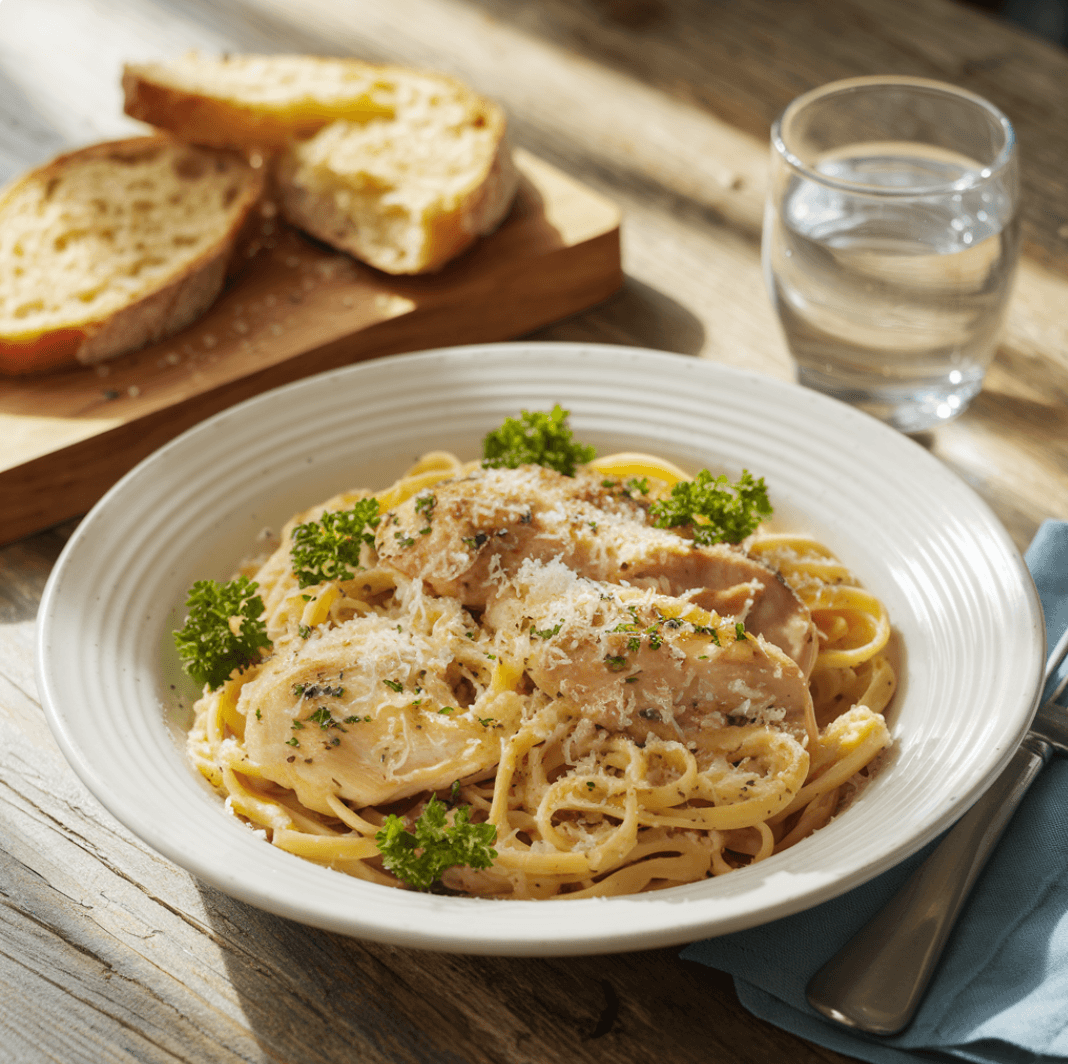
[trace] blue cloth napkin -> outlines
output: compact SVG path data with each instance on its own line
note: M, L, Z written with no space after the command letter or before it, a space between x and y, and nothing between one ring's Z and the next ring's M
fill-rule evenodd
M934 844L884 875L832 902L761 927L689 945L681 956L733 974L740 1001L755 1015L815 1043L873 1064L914 1064L915 1060L968 1061L984 1064L1040 1064L1068 1060L1068 758L1053 758L1036 780L972 894L918 1014L909 1027L897 1036L882 1038L852 1032L826 1021L805 1001L805 988L812 975L889 900ZM1068 625L1068 522L1044 522L1025 556L1045 608L1048 642L1051 649Z

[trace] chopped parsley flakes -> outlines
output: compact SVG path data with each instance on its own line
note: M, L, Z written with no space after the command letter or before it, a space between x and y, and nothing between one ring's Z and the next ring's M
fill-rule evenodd
M544 640L548 640L559 633L562 627L562 622L558 622L550 628L539 630L535 628L531 627L531 634Z

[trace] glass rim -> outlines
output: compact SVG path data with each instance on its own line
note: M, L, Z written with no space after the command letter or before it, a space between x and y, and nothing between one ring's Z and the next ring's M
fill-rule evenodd
M771 128L772 149L797 175L835 190L878 198L915 198L959 192L980 187L995 179L1013 163L1016 149L1016 134L1011 122L1001 110L980 95L946 82L904 75L873 75L837 80L808 91L792 100L774 121ZM782 134L783 125L791 115L819 98L875 86L914 88L940 94L973 104L986 113L1003 131L1005 142L991 163L978 169L970 169L955 181L899 188L873 185L835 177L814 169L791 151Z

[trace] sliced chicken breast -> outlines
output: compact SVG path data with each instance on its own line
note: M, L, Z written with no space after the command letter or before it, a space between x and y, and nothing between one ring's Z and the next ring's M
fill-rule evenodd
M375 614L357 618L279 651L242 690L237 709L246 716L245 741L249 756L267 778L294 791L303 805L330 816L329 796L338 796L357 808L388 803L419 792L446 789L456 780L493 769L499 759L501 729L518 727L518 703L508 692L497 694L492 683L493 660L465 636L471 625L458 610L450 624L437 623L431 633Z
M440 484L410 499L384 518L375 537L378 556L409 576L421 579L437 594L456 597L468 607L483 609L526 557L544 561L557 559L589 579L652 588L669 595L686 596L706 609L741 620L752 633L763 636L797 662L806 676L811 672L818 648L816 629L805 605L774 571L731 545L698 546L677 533L649 525L645 509L612 481L590 472L570 478L541 467L528 466L517 469L479 470L469 476Z
M808 685L799 665L763 637L750 635L684 600L652 591L621 587L581 577L561 562L526 561L492 601L484 621L524 652L523 667L535 685L551 698L565 698L578 705L583 716L611 732L625 732L640 742L650 735L697 744L704 732L740 724L763 723L790 731L801 741L816 740L816 725Z

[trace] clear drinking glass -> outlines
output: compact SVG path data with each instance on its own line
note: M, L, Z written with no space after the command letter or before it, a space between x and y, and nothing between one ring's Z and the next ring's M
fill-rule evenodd
M1007 118L986 100L950 85L911 77L864 77L831 83L795 99L772 127L772 170L764 223L762 252L765 277L802 383L852 403L908 433L922 430L957 417L979 391L995 350L1019 255L1018 178L1014 132Z

